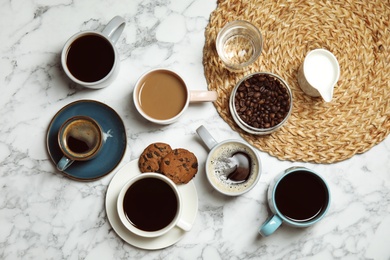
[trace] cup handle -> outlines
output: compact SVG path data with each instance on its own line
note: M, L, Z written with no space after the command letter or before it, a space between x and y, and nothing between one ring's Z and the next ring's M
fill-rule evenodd
M57 168L59 171L63 171L69 167L74 161L70 159L65 156L63 156L57 164Z
M260 234L264 237L266 237L274 233L278 227L282 224L282 220L279 216L275 215L272 216L266 220L266 221L261 227L259 231Z
M102 33L104 35L108 38L115 44L119 38L124 29L125 23L125 19L120 16L115 16L115 17L110 20L110 21L103 30Z
M212 102L217 100L217 96L218 96L216 91L212 91L196 90L191 90L190 93L190 97L189 101L192 102L205 102L210 101Z
M191 224L182 219L181 219L177 222L176 226L183 230L188 232L189 231L191 230L192 226Z
M211 135L206 128L202 125L199 127L198 127L196 131L199 136L210 151L213 147L218 144L217 142Z

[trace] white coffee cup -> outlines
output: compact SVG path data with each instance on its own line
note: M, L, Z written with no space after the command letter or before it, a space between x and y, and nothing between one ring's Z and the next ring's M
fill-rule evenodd
M120 61L118 52L115 45L125 26L125 20L119 16L115 16L106 26L102 32L94 31L84 31L77 33L68 39L62 50L61 57L61 62L63 69L68 77L74 82L85 87L95 89L100 89L106 87L112 83L118 74ZM105 66L100 65L105 64Z
M117 209L119 217L122 223L128 230L137 235L143 237L156 237L164 235L174 227L178 227L184 231L188 231L192 228L191 224L185 221L182 217L183 202L179 191L175 183L164 175L157 173L142 173L129 180L122 188L118 196L117 203ZM177 208L169 206L175 204Z
M169 69L157 68L143 74L136 83L133 93L133 100L136 108L141 115L146 119L151 122L164 125L173 123L181 116L192 102L200 102L215 101L217 98L217 93L214 91L199 90L195 91L189 89L187 85L181 77L175 72Z
M213 188L224 195L233 196L239 196L251 190L259 181L262 169L261 160L255 149L248 144L239 140L230 139L220 142L215 140L204 126L200 126L196 131L203 142L209 150L205 165L206 175L209 182ZM229 179L226 173L239 166L238 164L234 165L237 161L234 160L234 155L238 153L245 154L249 159L249 174L245 180L239 182Z

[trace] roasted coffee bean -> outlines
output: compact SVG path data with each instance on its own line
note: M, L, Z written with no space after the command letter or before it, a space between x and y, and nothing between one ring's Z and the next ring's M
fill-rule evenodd
M280 80L270 75L254 75L241 83L237 90L234 101L236 110L238 115L244 122L253 127L258 128L269 128L277 125L284 120L290 109L290 98L287 89Z

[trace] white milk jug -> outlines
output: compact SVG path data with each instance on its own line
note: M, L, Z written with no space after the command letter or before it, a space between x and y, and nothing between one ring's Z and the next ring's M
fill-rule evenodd
M340 73L340 69L339 64L335 56L330 52L324 49L316 49L309 52L306 56L303 63L300 67L298 73L298 81L299 85L304 92L309 95L315 97L321 96L326 102L330 102L332 100L334 87L339 79Z

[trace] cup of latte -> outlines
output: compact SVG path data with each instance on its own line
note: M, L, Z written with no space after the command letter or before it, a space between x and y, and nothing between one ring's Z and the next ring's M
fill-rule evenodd
M133 93L133 101L138 112L146 119L151 122L164 125L174 123L185 111L190 103L199 102L215 101L217 98L217 94L215 91L199 90L190 90L182 78L174 71L167 69L158 68L147 72L140 77L135 86Z

